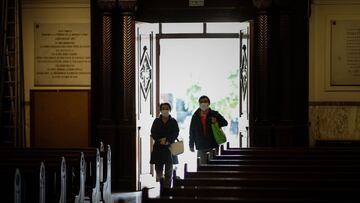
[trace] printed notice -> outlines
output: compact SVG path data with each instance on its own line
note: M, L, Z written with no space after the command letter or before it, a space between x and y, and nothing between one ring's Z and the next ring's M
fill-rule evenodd
M37 86L90 86L90 23L36 23L35 26L35 84Z
M331 73L330 77L332 86L360 86L360 20L337 20L337 21L331 21Z

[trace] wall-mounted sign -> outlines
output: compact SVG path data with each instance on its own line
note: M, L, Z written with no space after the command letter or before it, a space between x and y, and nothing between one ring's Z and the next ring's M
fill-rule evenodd
M331 57L330 86L356 86L360 85L360 20L332 20L331 23Z
M204 6L204 0L189 0L189 7L197 7Z
M35 70L34 80L35 86L90 86L90 23L35 23Z

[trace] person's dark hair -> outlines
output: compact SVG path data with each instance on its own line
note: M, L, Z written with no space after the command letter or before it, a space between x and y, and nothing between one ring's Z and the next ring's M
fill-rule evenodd
M160 106L160 111L164 105L167 105L168 106L170 111L171 111L171 105L167 102L163 102L165 103L161 103Z
M199 104L202 99L207 99L210 105L210 100L208 96L204 95L202 96L198 99Z

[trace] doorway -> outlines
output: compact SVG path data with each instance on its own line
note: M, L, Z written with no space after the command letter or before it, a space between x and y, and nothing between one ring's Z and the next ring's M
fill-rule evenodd
M149 107L156 109L154 113L140 118L155 118L159 113L157 107L159 103L168 102L173 106L171 114L178 122L180 130L179 138L184 141L185 153L179 156L179 163L176 167L178 176L183 177L183 169L184 163L188 163L188 170L196 171L196 154L189 151L188 147L189 127L192 114L198 107L198 98L202 95L208 95L211 101L210 108L220 112L228 122L228 126L224 128L230 147L249 147L248 135L249 117L248 89L249 79L249 23L164 23L158 24L138 23L137 43L147 44L143 41L149 40L148 49L137 45L138 64L144 64L141 59L148 57L151 62L146 75L152 81L145 84L152 84L154 88L150 92L154 101ZM148 161L151 149L151 143L141 144L141 166L149 165ZM143 121L139 119L137 124L149 125L145 129L149 129L151 121ZM151 165L150 169L143 166L151 174L155 174ZM140 177L141 187L148 185ZM142 30L146 30L147 37L141 37ZM146 57L145 49L152 51ZM149 131L141 133L147 135ZM143 137L140 141L147 139ZM139 68L139 72L144 69ZM140 91L137 95L141 96Z
M220 112L228 122L228 126L223 128L227 136L227 140L231 147L248 147L248 136L247 129L248 125L247 108L248 110L247 96L239 96L242 94L247 94L247 86L240 90L244 81L240 80L248 76L248 70L242 70L243 66L248 66L247 58L241 58L243 45L247 46L246 34L249 23L180 23L163 23L161 26L162 33L158 34L157 41L158 39L159 67L159 82L160 102L169 102L173 108L171 115L177 119L180 130L179 137L185 142L185 153L179 156L178 174L182 178L183 166L184 162L188 164L188 170L196 171L196 154L191 152L188 148L189 127L192 115L198 107L198 99L201 95L205 95L209 96L211 103L210 107L215 110Z

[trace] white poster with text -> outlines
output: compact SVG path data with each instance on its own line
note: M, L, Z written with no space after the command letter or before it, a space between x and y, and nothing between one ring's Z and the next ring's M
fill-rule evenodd
M35 23L35 79L35 86L90 86L90 23Z
M360 20L333 20L331 23L331 73L330 80L332 86L360 86Z

